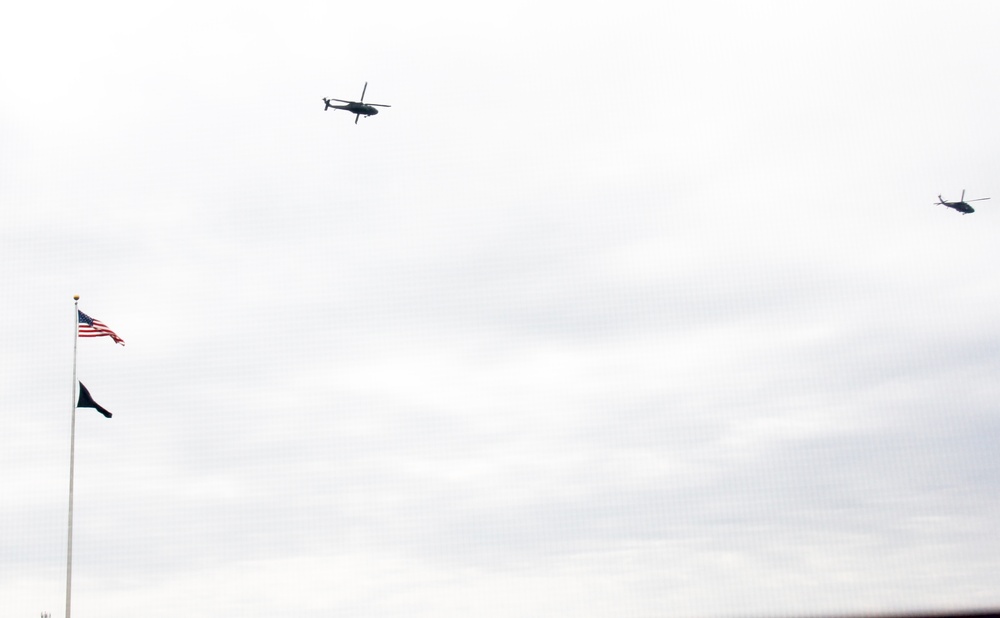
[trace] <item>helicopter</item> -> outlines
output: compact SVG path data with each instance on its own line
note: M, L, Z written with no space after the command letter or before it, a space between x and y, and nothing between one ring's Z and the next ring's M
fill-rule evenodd
M965 190L963 189L960 200L956 202L951 202L944 200L939 194L939 202L935 203L935 205L942 205L954 209L963 214L970 214L976 211L964 200L964 196ZM987 197L985 198L970 199L968 202L989 200L991 198Z
M338 99L324 98L325 106L324 111L332 108L337 109L345 110L355 114L355 123L356 125L361 115L370 116L375 115L379 113L376 107L391 107L390 105L369 103L364 103L364 98L367 87L367 81L365 83L360 100L357 102ZM330 101L338 101L347 105L333 105Z

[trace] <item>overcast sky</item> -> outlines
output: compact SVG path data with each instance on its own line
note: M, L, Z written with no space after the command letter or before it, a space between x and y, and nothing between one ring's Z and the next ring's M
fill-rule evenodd
M1000 5L991 2L625 3L260 2L22 2L5 8L0 27L0 262L7 329L0 351L3 427L0 440L0 616L63 615L74 331L73 299L125 339L79 339L77 375L114 419L83 408L77 415L72 615L77 618L275 617L719 617L948 610L999 606L1000 278ZM392 105L370 119L323 108L322 97L357 99L367 81L366 101ZM968 217L933 202L993 196Z

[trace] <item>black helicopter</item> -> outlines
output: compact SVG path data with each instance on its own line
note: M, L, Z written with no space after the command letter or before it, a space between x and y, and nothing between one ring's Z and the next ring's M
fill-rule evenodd
M960 200L956 202L951 202L944 200L939 194L939 202L935 203L935 205L942 205L954 209L963 214L970 214L976 211L964 200L964 196L965 190L963 189ZM991 198L987 197L985 198L970 199L968 202L989 200Z
M337 99L324 98L325 106L324 111L331 108L345 110L355 114L356 116L355 123L356 125L361 115L370 116L375 115L379 113L376 107L391 107L390 105L369 103L364 103L364 98L367 87L367 81L365 83L360 101L356 102ZM333 105L330 101L338 101L347 105Z

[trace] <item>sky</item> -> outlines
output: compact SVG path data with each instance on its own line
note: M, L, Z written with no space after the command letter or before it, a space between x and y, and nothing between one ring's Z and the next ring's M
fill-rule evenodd
M0 28L0 266L8 327L0 351L4 429L0 436L0 616L64 615L70 440L76 376L114 417L76 411L72 617L395 616L764 617L999 608L1000 374L1000 151L1000 5L989 2L450 3L55 2L7 6ZM392 105L369 119L323 108L322 97L356 99L367 82L366 101ZM106 338L74 340L76 293L80 309L116 330L125 347ZM964 191L977 210L966 216L933 203Z

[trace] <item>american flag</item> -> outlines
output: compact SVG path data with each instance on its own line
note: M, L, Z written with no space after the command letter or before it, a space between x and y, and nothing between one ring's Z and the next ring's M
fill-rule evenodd
M78 309L78 333L79 337L96 337L109 336L117 343L124 345L124 341L113 331L102 322L89 316Z

